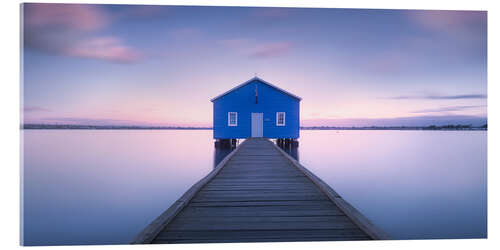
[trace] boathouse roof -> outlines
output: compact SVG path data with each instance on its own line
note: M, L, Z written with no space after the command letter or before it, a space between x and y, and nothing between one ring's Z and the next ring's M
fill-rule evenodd
M253 77L253 78L219 95L211 99L212 102L236 90L254 81L258 81L271 87L277 90L294 98L300 101L301 99L301 97L295 95L270 83L262 79L257 77Z

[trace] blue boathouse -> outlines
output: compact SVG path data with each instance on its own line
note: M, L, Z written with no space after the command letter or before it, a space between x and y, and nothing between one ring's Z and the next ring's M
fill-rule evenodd
M295 141L299 136L299 126L300 104L301 98L257 77L255 77L212 99L213 105L213 137L219 141L255 137L260 137L282 139L289 141Z

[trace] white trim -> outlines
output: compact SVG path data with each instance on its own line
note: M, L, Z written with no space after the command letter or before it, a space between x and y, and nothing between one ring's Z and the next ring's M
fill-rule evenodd
M257 77L255 77L251 79L229 90L211 99L212 102L217 99L239 88L255 80L261 81L261 82L270 86L282 92L299 100L300 102L301 98L287 91L276 86Z
M237 126L238 124L238 113L236 112L228 112L228 126ZM235 123L233 124L230 123L231 119L230 118L231 114L235 114Z
M286 113L284 112L276 112L276 126L285 126L286 124ZM279 119L279 115L282 114L283 114L283 123L281 124L278 123Z

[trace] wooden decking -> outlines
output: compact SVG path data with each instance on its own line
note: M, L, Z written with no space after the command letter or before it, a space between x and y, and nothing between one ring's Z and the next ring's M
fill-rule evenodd
M229 155L206 177L192 187L184 196L146 228L133 243L193 243L226 242L307 241L359 240L380 239L387 239L388 237L345 201L327 185L267 139L252 138L245 141Z

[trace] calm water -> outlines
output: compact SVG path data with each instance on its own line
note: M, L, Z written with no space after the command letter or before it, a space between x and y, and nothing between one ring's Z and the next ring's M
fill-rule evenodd
M227 153L214 150L211 131L137 130L24 130L23 174L24 182L23 212L24 244L29 245L83 244L105 244L128 243L147 225L167 208L193 184L212 170L215 163ZM395 239L434 238L486 238L487 212L486 207L486 131L301 131L300 146L296 153L300 162L329 184L349 202Z

